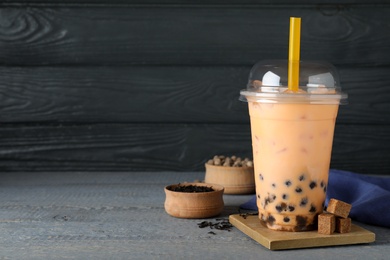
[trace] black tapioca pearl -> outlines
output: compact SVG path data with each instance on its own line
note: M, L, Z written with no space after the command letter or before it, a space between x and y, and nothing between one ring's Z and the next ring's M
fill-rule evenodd
M293 205L289 205L288 208L289 211L292 212L295 210L295 206Z
M287 223L290 222L290 218L286 216L283 218L283 221Z
M314 181L312 181L312 183L311 181L309 185L310 189L315 189L313 188L317 187L317 183Z
M308 219L302 216L298 215L297 217L296 215L296 221L298 226L306 226L307 220Z
M327 188L326 184L323 188L324 192L325 194L327 190Z
M275 221L276 219L271 215L269 215L267 219L267 222L272 225Z
M282 199L286 200L287 198L288 200L288 195L286 194L282 194Z
M277 205L276 204L275 208L279 213L283 211L286 211L287 207L287 204L286 203L282 203Z
M305 207L307 204L308 203L308 199L305 197L306 198L302 198L300 202L300 206L303 207Z
M321 181L320 186L322 187L320 188L324 188L325 185L324 181Z
M274 202L276 198L276 195L272 194L268 194L268 195L264 200L264 204L263 202L264 206L263 205L264 209L268 204Z
M270 201L266 198L267 199L263 199L265 200L261 203L264 209L265 209L269 202Z
M296 187L295 191L298 193L301 193L302 192L302 188L300 187Z
M305 180L305 176L304 175L300 175L302 176L299 176L299 181L304 181Z
M261 198L260 194L258 194L257 197L259 200Z
M309 210L310 213L315 213L316 211L316 207L313 205L312 204Z
M260 172L259 177L259 178L262 182L264 179L264 178L262 174Z
M285 185L288 187L292 185L292 182L290 180L286 180L288 181L285 181Z
M271 186L274 188L276 188L276 184L274 183L273 182Z

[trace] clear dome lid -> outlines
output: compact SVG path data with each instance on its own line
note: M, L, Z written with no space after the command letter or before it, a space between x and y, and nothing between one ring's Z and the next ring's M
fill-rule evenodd
M299 70L299 90L295 92L288 89L288 60L266 60L258 62L254 65L250 72L248 81L247 88L240 91L240 101L246 101L272 103L300 103L323 104L346 104L347 94L341 91L339 77L336 69L331 63L311 61L300 61Z

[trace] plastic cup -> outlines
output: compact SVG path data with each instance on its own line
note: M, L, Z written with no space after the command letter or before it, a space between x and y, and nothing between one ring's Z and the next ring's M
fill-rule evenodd
M300 62L299 89L296 93L291 91L287 88L288 74L288 61L264 61L255 64L250 73L247 88L241 91L240 100L248 102L250 116L256 192L260 221L270 229L288 231L306 231L316 229L318 215L323 211L326 194L335 123L339 106L346 103L347 95L341 92L337 72L332 65L322 62Z

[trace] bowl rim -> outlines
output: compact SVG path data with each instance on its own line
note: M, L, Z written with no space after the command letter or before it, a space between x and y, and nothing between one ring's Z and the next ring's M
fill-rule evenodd
M254 166L242 166L236 167L230 166L216 165L205 163L205 167L212 167L219 168L234 169L254 169Z

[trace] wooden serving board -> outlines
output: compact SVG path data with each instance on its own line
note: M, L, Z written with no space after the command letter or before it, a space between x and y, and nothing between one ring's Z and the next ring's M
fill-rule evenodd
M327 246L346 245L366 243L370 243L375 241L375 234L371 232L352 223L351 232L342 234L336 233L329 235L319 234L317 231L295 232L277 231L271 230L261 224L257 215L249 215L244 217L239 214L229 215L230 223L247 235L268 249L273 250L294 249L299 248L322 247Z

